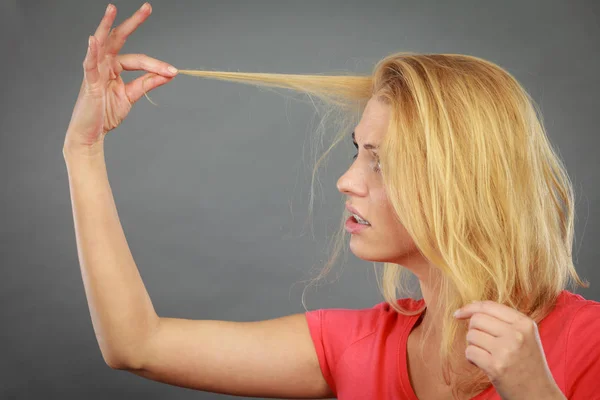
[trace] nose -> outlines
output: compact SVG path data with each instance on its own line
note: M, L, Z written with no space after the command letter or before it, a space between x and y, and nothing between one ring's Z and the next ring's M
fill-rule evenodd
M346 195L365 196L366 194L366 187L364 177L358 169L350 167L338 180L336 186L339 192Z

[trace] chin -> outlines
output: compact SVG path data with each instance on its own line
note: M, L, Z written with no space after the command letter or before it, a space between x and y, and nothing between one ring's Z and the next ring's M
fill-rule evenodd
M402 264L411 260L420 253L418 251L416 248L408 248L404 247L400 244L392 245L391 248L383 248L379 246L375 246L362 239L363 239L360 234L351 236L349 246L350 251L357 257L365 261L374 262Z
M388 256L380 251L374 246L370 246L365 243L356 243L359 241L351 238L349 246L350 249L355 256L365 261L374 262L389 262L394 258Z

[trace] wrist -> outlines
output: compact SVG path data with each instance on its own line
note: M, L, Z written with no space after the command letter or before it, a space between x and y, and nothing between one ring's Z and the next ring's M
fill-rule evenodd
M87 160L89 161L99 159L104 159L104 144L102 140L90 146L86 145L74 144L67 142L65 142L62 152L65 160L67 163L71 160Z
M535 398L539 396L539 398L542 398L550 400L565 400L567 399L560 389L557 384L553 383L555 384L552 385L544 391L539 391L532 396L534 397L525 397L528 398ZM543 395L541 394L544 393Z

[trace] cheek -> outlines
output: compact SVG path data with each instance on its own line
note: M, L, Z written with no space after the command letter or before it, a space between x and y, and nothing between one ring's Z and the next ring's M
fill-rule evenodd
M391 207L388 197L385 191L384 190L380 190L376 192L375 192L373 196L373 199L378 210L382 210L382 212L385 210L389 210Z
M377 192L373 196L373 200L377 208L377 226L390 233L396 236L405 236L405 229L398 219L386 192L382 190Z
M379 224L377 225L382 225L388 228L392 227L396 220L394 211L385 190L377 191L373 196L373 200L375 204L377 211L377 217Z
M370 258L370 260L391 262L396 263L402 263L406 262L408 256L415 254L418 250L413 240L397 217L385 190L372 192L371 200L376 208L376 219L373 220L374 230L374 234L377 239L381 239L376 246L378 256Z

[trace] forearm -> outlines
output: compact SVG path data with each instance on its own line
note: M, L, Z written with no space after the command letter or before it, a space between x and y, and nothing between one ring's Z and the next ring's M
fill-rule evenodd
M119 368L135 357L135 349L157 328L159 320L130 251L119 218L108 179L105 161L103 152L90 156L78 156L63 152L68 172L78 254L81 272L93 326L102 354L107 364Z

